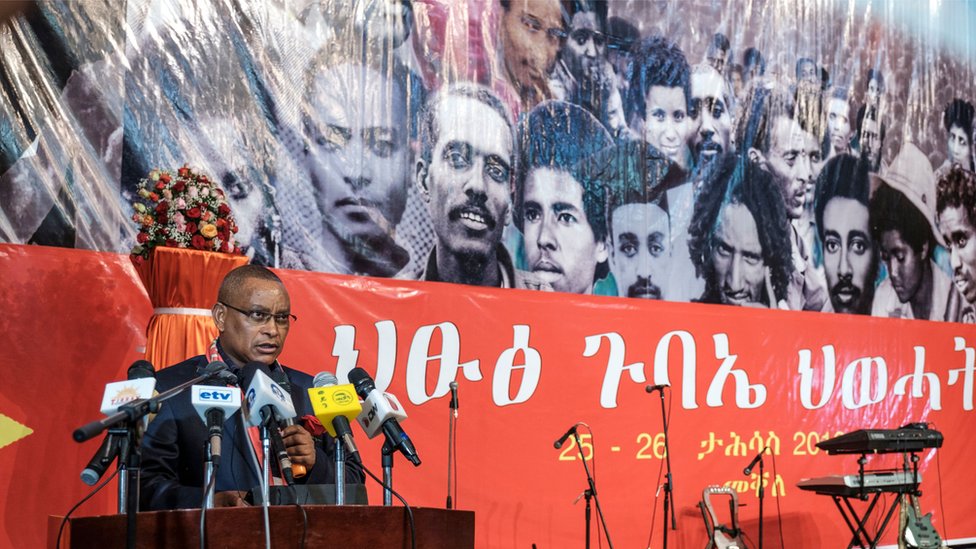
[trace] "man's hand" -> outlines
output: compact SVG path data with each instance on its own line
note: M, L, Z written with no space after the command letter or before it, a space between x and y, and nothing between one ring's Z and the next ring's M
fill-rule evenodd
M311 469L315 464L316 456L314 440L309 432L299 425L292 425L284 428L281 432L286 451L292 463L304 465L307 469Z
M245 507L250 505L243 499L246 495L246 492L231 490L233 491L226 491L216 492L214 495L214 507Z

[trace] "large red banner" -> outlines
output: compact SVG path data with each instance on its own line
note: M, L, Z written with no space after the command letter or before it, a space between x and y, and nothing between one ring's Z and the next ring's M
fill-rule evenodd
M312 374L328 369L342 376L357 365L366 369L404 404L409 417L404 423L424 462L418 469L398 457L394 471L395 487L412 506L443 506L447 495L449 382L460 384L457 451L458 507L477 511L477 547L583 547L585 502L576 498L587 488L580 452L595 473L600 503L615 547L659 546L663 537L661 493L663 447L661 397L644 386L665 384L678 531L668 532L671 547L699 547L706 542L705 528L697 504L706 485L728 485L739 493L742 527L755 542L758 531L758 468L746 477L742 469L765 446L765 543L812 548L845 544L850 535L831 499L796 488L802 478L857 472L856 457L828 456L815 446L822 439L860 428L889 428L912 422L930 422L946 436L942 449L921 451L922 511L931 513L942 537L958 540L976 537L976 522L968 512L976 506L966 459L976 448L970 437L976 367L976 329L958 324L802 313L562 295L281 271L298 319L290 334L282 362ZM126 366L137 357L151 308L126 257L112 254L0 245L0 304L5 363L0 370L0 483L4 519L0 543L15 547L40 546L47 514L62 514L88 491L76 476L98 443L72 443L70 430L95 417L103 383L123 378ZM114 511L112 484L78 513L101 514ZM380 473L380 440L359 441L368 468ZM571 440L558 451L552 441L579 421L582 449ZM900 455L868 457L867 468L901 467ZM381 502L379 487L369 486L371 502ZM890 527L884 542L893 544L896 527Z

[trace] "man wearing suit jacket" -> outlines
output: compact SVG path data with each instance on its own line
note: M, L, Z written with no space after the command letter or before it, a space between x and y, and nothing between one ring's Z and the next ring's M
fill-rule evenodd
M312 413L307 391L312 385L312 376L280 365L277 360L293 320L288 293L280 279L267 268L247 264L230 272L223 280L212 313L220 336L211 344L209 352L162 370L157 373L157 390L164 391L196 377L198 370L214 360L222 360L234 372L250 362L261 362L273 372L280 370L285 373L291 386L291 395L298 417ZM205 444L208 430L191 405L189 391L165 402L144 436L141 487L142 508L152 510L201 507L203 499ZM244 506L247 492L260 485L260 474L251 446L252 442L242 422L240 413L233 413L224 422L222 460L216 474L214 506ZM321 484L334 482L333 441L318 442L302 425L291 425L281 430L282 438L292 464L306 466L307 476L295 482L303 484ZM357 467L347 461L346 479L350 483L361 483L363 476Z

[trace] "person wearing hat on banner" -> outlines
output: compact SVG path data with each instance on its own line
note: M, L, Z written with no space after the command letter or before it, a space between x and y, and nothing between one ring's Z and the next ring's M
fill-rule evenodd
M949 252L954 282L962 299L950 303L947 314L948 320L967 323L976 323L976 174L966 170L959 166L954 166L946 175L938 180L937 187L936 207L938 226Z
M876 187L870 202L870 220L872 237L878 244L881 259L887 268L888 276L876 289L872 309L872 316L912 319L946 320L946 310L950 293L954 291L949 276L940 269L933 259L936 246L944 243L935 223L935 177L927 158L914 144L907 143L883 175L871 174L872 186Z

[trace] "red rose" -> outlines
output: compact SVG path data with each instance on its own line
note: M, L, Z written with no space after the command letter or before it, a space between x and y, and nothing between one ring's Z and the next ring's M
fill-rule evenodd
M155 188L155 189L159 190L163 190L166 186L162 179L156 183Z
M215 188L217 189L214 189L214 193L218 196L222 198L225 197L225 194L223 190L219 188Z
M186 228L185 229L187 233L192 235L198 232L198 227L196 223L190 222L186 224Z
M171 247L175 248L178 247L176 240L172 239L167 239L165 243L166 248L167 247Z
M225 240L221 245L219 251L224 253L228 253L229 252L229 248L228 244Z
M137 242L141 244L145 243L149 240L149 236L147 233L143 232L139 232L137 235Z
M172 187L174 191L181 192L185 190L186 185L182 180L178 180Z
M190 171L188 167L186 166L185 166L178 169L178 173L180 177L186 177L189 175Z
M158 204L156 208L156 213L167 213L169 208L169 203L165 201L163 201Z
M207 242L205 238L198 234L193 236L191 240L191 244L193 248L203 250L207 249Z
M159 200L159 196L157 193L153 192L151 194L150 192L149 199L152 201L157 201Z
M168 218L166 213L165 212L163 213L157 214L156 219L159 224L165 224L168 222Z
M199 207L194 207L189 209L186 213L186 217L192 219L199 219L201 215L201 211Z
M227 227L228 223L226 219L222 218L218 218L215 224L218 228L219 229L223 229Z
M163 183L168 183L172 180L169 174L164 173L160 175L159 181Z
M221 203L218 207L218 214L222 216L225 216L229 214L231 210L230 209L228 205L224 203Z

